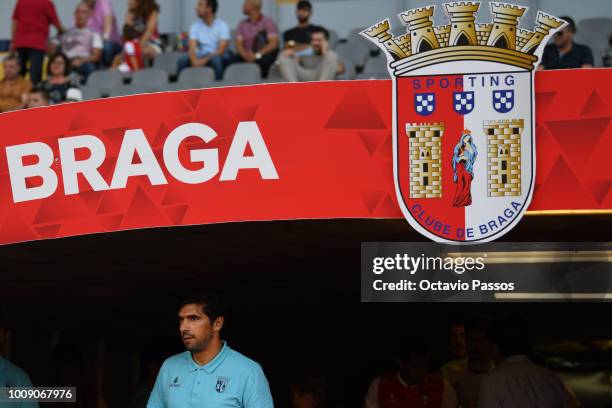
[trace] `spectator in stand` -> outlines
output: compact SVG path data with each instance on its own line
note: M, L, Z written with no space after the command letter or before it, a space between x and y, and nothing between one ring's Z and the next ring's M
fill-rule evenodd
M567 16L561 17L561 19L566 21L567 25L562 29L556 32L553 39L554 43L546 46L543 53L542 62L538 69L540 70L544 69L548 70L559 69L584 68L591 68L595 65L591 49L588 46L575 43L573 40L577 30L574 20Z
M198 19L190 28L189 41L189 50L187 55L182 56L178 63L178 73L188 66L195 67L211 66L214 70L217 81L222 79L224 70L231 58L231 54L228 49L230 38L230 29L226 22L217 17L218 0L198 0L196 11Z
M49 96L48 92L44 89L40 87L34 87L26 96L24 100L24 107L27 109L31 108L49 106L50 102Z
M141 45L143 56L150 61L154 59L158 54L162 52L162 46L158 31L158 20L160 9L159 5L153 0L129 0L128 6L128 10L125 17L125 24L131 25L134 29Z
M30 79L33 84L39 83L42 78L43 63L48 44L49 29L49 25L54 25L60 34L64 31L56 12L54 5L51 0L18 0L13 11L12 22L12 47L19 55L21 62L21 75L25 77L28 65L30 63Z
M505 318L495 322L492 329L493 353L497 366L484 376L480 388L478 403L478 407L489 408L521 408L525 407L542 408L570 408L579 406L574 397L554 373L532 362L528 356L531 351L530 329L521 319L511 318Z
M103 42L102 65L108 67L112 65L114 57L121 52L121 39L118 28L116 17L110 0L85 0L92 10L91 14L88 21L88 28L102 36Z
M289 56L293 55L298 56L304 56L313 55L311 44L311 35L318 26L310 24L310 20L312 13L312 4L307 0L301 0L297 2L296 11L296 17L298 21L298 25L295 27L284 32L283 37L284 49L280 56Z
M125 73L132 72L144 68L144 65L141 46L137 34L132 26L126 24L123 28L123 33L124 43L122 56L118 60L114 67Z
M316 27L312 29L311 40L311 46L314 55L311 57L305 56L299 57L292 48L286 49L279 58L279 67L284 79L289 82L308 81L316 81L333 80L337 74L342 73L344 68L338 55L330 48L328 31L322 27Z
M70 67L85 79L97 68L102 56L103 44L102 37L97 33L91 30L86 26L92 11L88 4L83 2L78 4L74 12L75 20L75 27L69 29L62 34L59 40L59 44L61 51L67 56L70 61Z
M24 97L28 94L32 87L30 81L24 78L20 74L20 62L18 56L11 54L3 59L4 78L0 82L0 112L6 112L14 110L21 109L23 106Z
M426 407L457 408L457 402L455 392L449 383L443 379L441 374L432 369L432 356L426 341L419 339L409 339L402 342L399 352L398 361L399 369L397 373L382 376L373 380L366 395L365 408L418 407Z
M51 104L60 104L66 102L69 90L74 88L78 89L79 87L70 76L70 64L68 59L63 53L57 53L50 58L47 73L47 79L40 83L39 87L45 90L49 95L49 100Z
M235 43L237 53L236 62L252 62L256 63L260 66L263 78L267 77L270 66L275 62L278 54L279 42L279 32L277 27L272 19L261 12L262 4L262 0L245 0L243 7L243 13L248 17L239 23L237 30L237 37Z

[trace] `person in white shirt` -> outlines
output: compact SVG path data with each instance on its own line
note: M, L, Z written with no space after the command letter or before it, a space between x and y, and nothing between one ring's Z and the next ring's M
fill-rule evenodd
M493 349L494 358L497 363L496 367L484 376L481 384L478 401L478 408L573 408L578 406L576 400L556 374L547 369L532 362L528 356L531 350L530 332L528 326L519 319L505 318L494 323L492 331Z

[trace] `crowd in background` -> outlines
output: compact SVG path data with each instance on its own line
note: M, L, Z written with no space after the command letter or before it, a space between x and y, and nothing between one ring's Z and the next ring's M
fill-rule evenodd
M152 65L158 55L167 49L158 30L160 7L154 0L128 0L127 12L122 20L118 19L109 0L83 0L74 11L74 22L66 27L59 19L52 0L17 0L12 17L12 31L11 54L4 58L4 77L0 83L0 111L5 111L83 100L80 88L92 72L102 69L115 69L127 75ZM262 78L266 78L273 65L284 81L310 81L334 79L346 69L345 64L331 46L329 30L310 22L314 6L307 0L298 1L296 8L297 25L281 35L275 22L270 16L262 14L262 0L244 0L242 11L245 17L238 25L232 39L232 30L217 14L220 5L218 0L198 0L196 8L197 19L178 48L184 49L184 54L177 62L177 74L189 67L211 67L217 80L222 79L226 68L235 63L253 63L259 66ZM590 68L594 65L592 52L589 47L575 42L576 24L570 17L561 17L570 23L557 33L545 49L540 69ZM49 29L53 25L59 36L49 39Z

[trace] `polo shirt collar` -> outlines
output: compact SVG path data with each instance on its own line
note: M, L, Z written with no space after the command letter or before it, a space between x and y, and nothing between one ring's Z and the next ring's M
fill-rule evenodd
M194 360L191 354L191 352L187 352L190 363L190 371L202 370L210 374L214 372L224 360L229 353L230 349L226 342L224 340L222 343L222 347L218 354L208 363L202 366L198 365Z

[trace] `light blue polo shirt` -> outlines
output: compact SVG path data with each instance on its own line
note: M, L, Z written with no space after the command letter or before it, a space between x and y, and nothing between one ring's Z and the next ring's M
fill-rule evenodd
M165 361L160 370L155 385L148 402L147 408L176 408L203 407L220 408L224 407L257 408L273 408L273 402L267 380L260 365L254 361L233 350L224 342L221 350L215 358L207 364L203 366L198 365L193 359L189 351L172 356Z
M197 47L196 54L197 58L201 58L215 51L219 47L219 43L223 40L230 40L230 30L228 25L222 20L216 17L211 26L209 26L201 19L199 19L191 26L190 31L189 39L197 41Z
M30 378L25 371L11 363L7 360L0 356L0 387L31 387L32 385ZM0 408L38 408L39 406L37 402L5 402L0 399Z

